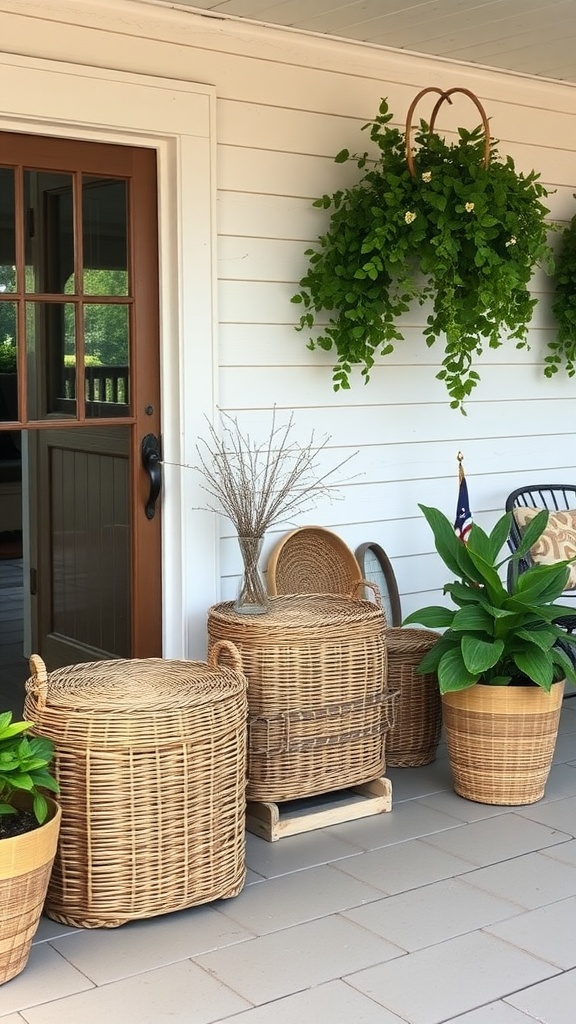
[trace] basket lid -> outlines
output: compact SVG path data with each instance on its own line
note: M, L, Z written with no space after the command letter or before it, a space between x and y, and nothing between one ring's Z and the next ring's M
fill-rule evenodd
M338 638L359 639L365 628L370 635L375 631L384 635L384 614L381 606L363 598L322 593L318 594L286 595L271 598L267 613L259 615L245 615L234 611L234 602L227 602L213 606L208 612L208 634L215 637L222 631L227 638L242 649L243 642L270 644L279 642L294 643ZM353 594L362 594L363 588L358 580Z
M119 659L71 665L46 673L44 662L35 654L30 659L32 674L26 684L27 704L36 703L39 709L48 706L70 710L119 713L136 710L168 710L206 703L214 703L246 688L240 656L233 644L223 640L219 645L211 649L208 662L156 658L142 659ZM227 665L219 664L219 657L224 650L227 654Z

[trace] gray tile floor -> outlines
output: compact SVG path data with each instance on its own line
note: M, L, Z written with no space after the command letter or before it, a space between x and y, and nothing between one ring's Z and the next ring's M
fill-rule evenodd
M388 770L393 786L393 811L270 843L247 834L247 884L238 897L113 929L75 930L43 918L23 974L0 988L1 1024L201 1024L228 1021L238 1024L515 1024L576 1024L576 698L565 699L555 760L543 802L520 808L500 808L471 803L455 796L443 746L436 761L427 767Z
M247 834L248 882L238 897L113 929L75 930L43 918L25 972L0 989L1 1024L155 1024L205 1024L229 1020L235 1024L473 1024L576 1024L576 945L573 938L576 915L576 699L565 700L556 757L543 802L520 808L499 808L470 803L455 796L443 747L434 763L423 768L391 769L393 811L270 843Z

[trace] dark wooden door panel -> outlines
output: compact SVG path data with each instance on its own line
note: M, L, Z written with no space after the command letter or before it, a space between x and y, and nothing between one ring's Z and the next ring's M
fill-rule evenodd
M42 574L44 584L38 596L41 634L44 638L44 652L51 664L65 664L72 650L82 650L85 659L130 657L131 645L129 442L128 429L103 427L101 432L69 431L41 432L39 442L48 491L49 558ZM44 599L47 577L50 584L51 600Z

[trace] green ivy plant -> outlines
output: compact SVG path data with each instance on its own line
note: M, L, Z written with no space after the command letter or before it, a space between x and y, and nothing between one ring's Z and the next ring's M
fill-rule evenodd
M414 300L432 305L423 334L428 347L444 338L444 357L437 378L445 382L452 408L460 408L480 379L473 362L482 352L485 341L491 349L501 346L505 334L520 348L528 348L527 333L536 300L528 290L535 264L552 270L553 261L548 239L547 207L540 201L548 194L535 171L525 175L516 171L512 158L498 159L497 140L490 140L488 163L483 160L486 138L483 126L471 131L458 128L458 141L447 143L422 120L415 134L414 175L407 166L406 133L390 125L393 116L383 98L376 118L364 126L381 155L373 162L367 153L351 155L346 148L335 157L337 164L353 160L364 174L354 186L320 198L313 205L332 212L327 232L319 237L317 248L308 248L309 268L291 301L304 306L297 330L320 329L309 341L308 348L335 349L338 357L333 373L334 390L349 388L352 366L358 364L367 383L377 355L388 355L403 338L398 322Z
M555 262L554 278L555 296L552 306L552 311L556 319L558 328L557 335L548 343L549 353L545 359L545 376L552 377L564 363L569 378L576 374L576 214L563 232L558 253Z

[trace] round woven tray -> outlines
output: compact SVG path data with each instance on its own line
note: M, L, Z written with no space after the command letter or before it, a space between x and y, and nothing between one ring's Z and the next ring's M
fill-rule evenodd
M267 589L271 596L294 594L320 593L350 595L354 585L361 577L360 567L353 553L337 535L322 527L309 526L296 529L281 539L271 553L267 566Z
M55 773L59 783L62 818L59 844L46 901L46 912L55 920L82 927L108 927L237 894L245 883L246 682L238 653L230 643L222 643L211 652L209 663L155 659L118 660L75 665L47 674L40 658L32 657L35 674L28 682L24 713L39 733L55 741ZM219 664L225 651L227 665Z
M240 652L248 684L249 727L247 798L278 802L328 792L377 779L384 771L384 737L390 725L391 701L387 686L383 609L369 601L324 594L272 597L268 614L248 617L234 612L232 602L211 607L208 617L208 632L211 645L222 638L231 639Z

